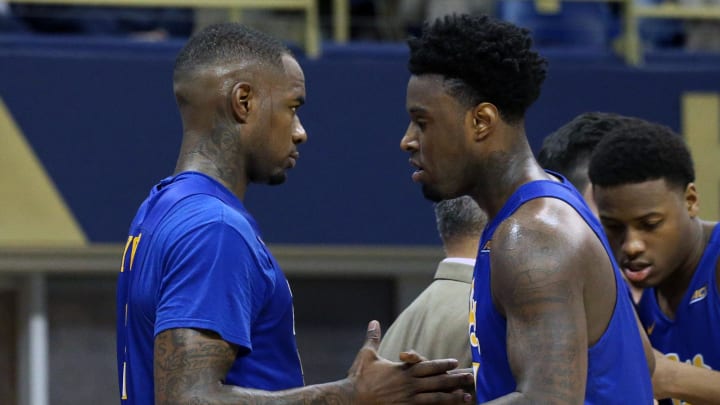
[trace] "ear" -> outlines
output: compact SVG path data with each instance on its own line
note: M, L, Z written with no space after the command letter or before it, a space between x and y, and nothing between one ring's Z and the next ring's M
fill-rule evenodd
M483 102L476 106L471 111L470 124L472 128L473 138L476 141L482 141L495 129L500 119L499 111L496 106L491 103Z
M230 94L231 99L230 102L234 118L240 123L246 123L250 110L250 99L254 96L252 86L246 82L238 82L233 87Z
M693 218L698 216L699 212L699 197L694 183L689 183L685 189L684 198L687 210L689 215Z

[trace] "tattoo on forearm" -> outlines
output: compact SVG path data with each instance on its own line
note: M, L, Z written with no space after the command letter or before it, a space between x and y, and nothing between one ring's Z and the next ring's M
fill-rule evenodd
M155 342L155 392L157 404L216 405L220 404L279 405L301 404L314 405L343 405L353 403L354 393L352 384L347 380L277 392L270 392L225 385L224 379L236 356L234 348L213 334L190 329L171 329L158 335Z

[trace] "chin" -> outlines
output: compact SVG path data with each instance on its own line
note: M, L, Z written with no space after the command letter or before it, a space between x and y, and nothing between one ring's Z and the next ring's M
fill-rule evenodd
M271 175L268 179L267 184L270 185L278 185L282 184L286 181L287 177L285 173L279 173L281 174L277 174Z
M422 188L422 192L425 198L433 202L439 202L451 198L444 195L435 189L423 183Z

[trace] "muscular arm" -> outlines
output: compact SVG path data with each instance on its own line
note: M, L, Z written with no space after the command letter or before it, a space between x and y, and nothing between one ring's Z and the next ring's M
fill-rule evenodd
M588 339L584 306L582 274L579 270L584 264L576 257L586 246L563 235L540 220L520 225L510 219L496 231L491 259L493 297L497 307L507 320L507 351L509 363L517 384L517 392L495 400L491 404L573 404L582 403L584 399L588 361L587 356Z
M655 397L660 399L671 398L683 400L694 405L706 405L717 404L720 397L720 372L669 359L658 351L654 351L656 368L652 380Z
M192 405L231 404L359 404L380 402L433 403L447 404L468 402L469 397L458 388L473 378L466 374L449 375L444 373L457 365L454 360L440 360L408 365L393 363L377 357L375 350L379 341L379 326L377 332L369 328L367 342L356 358L348 378L334 382L275 392L271 392L226 385L223 381L237 354L237 349L212 332L190 329L172 329L164 331L156 337L154 371L156 404Z

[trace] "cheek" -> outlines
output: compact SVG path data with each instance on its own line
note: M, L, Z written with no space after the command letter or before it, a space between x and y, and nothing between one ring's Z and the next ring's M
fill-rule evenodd
M606 233L610 247L613 252L616 256L616 257L621 255L622 253L622 241L620 237L619 236Z

